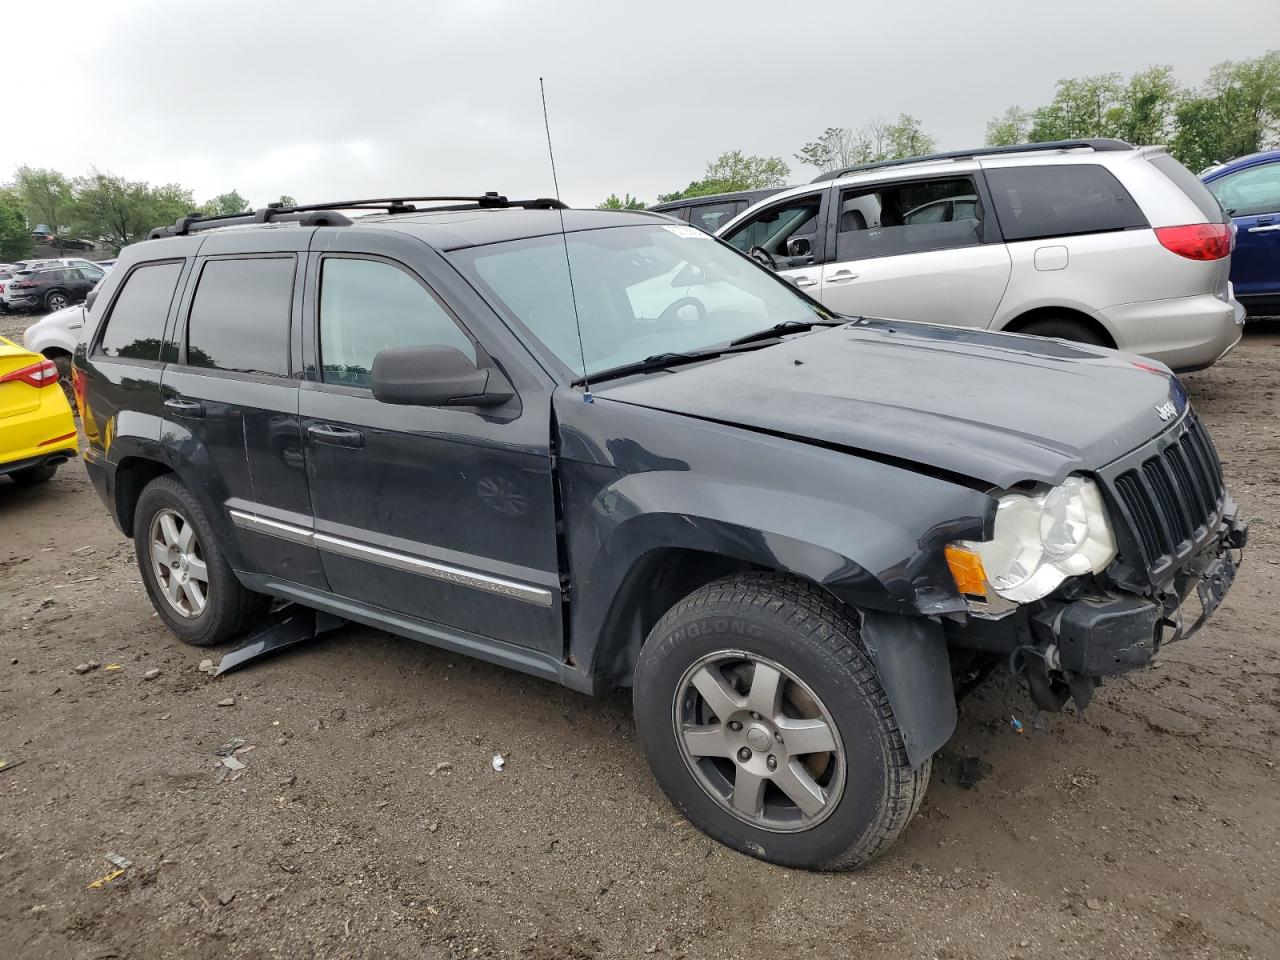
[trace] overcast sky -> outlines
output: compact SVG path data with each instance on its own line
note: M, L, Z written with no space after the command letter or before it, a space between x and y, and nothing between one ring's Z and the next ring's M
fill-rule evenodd
M234 187L257 206L287 192L301 200L498 190L514 197L552 193L537 81L545 76L562 194L573 205L592 205L611 192L629 191L649 201L700 176L707 161L725 149L785 157L797 183L814 175L791 156L827 126L857 126L878 115L915 114L946 149L981 144L986 121L1014 103L1029 107L1048 101L1058 78L1171 64L1182 83L1195 84L1220 60L1253 57L1280 43L1280 0L1071 0L1052 4L1038 0L888 0L800 3L691 0L534 2L514 0L218 0L214 2L63 0L31 5L5 32L5 75L30 84L30 96L11 89L0 144L0 181L22 163L81 174L93 167L133 179L184 184L201 200Z

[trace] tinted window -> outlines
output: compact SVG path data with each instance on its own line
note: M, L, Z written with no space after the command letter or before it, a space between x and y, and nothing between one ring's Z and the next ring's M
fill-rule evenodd
M128 275L107 319L99 350L110 357L152 360L159 359L164 327L182 264L177 262L139 266Z
M395 347L440 345L454 347L476 362L475 346L432 295L407 272L388 263L363 259L325 258L322 268L320 306L320 349L323 382L369 387L374 356L381 350Z
M1247 216L1259 214L1280 212L1280 161L1252 167L1225 176L1212 182L1209 186L1224 208L1233 216Z
M1147 221L1131 196L1109 171L1095 164L1055 165L988 170L987 176L996 213L1005 238L1011 241L1148 227Z
M285 375L289 372L288 343L295 261L293 257L211 260L204 265L189 315L187 330L187 365L233 371Z
M1152 157L1151 163L1166 176L1194 202L1205 217L1211 222L1224 222L1225 218L1222 209L1213 193L1189 170L1169 154Z
M690 224L701 229L705 232L713 234L746 206L743 202L729 201L710 204L705 204L692 207L689 219Z
M943 180L910 182L842 192L837 227L837 261L864 259L968 246L980 243L982 238L982 207L978 202L974 183L971 177L957 177Z

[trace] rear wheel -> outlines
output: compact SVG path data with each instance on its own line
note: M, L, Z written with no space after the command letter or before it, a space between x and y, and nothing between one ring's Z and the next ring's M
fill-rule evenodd
M70 299L68 295L61 291L53 291L48 294L45 299L45 306L49 312L55 312L65 308L70 305Z
M905 828L926 788L931 764L912 770L892 709L863 647L855 614L814 586L779 575L754 573L732 576L699 589L669 611L649 635L637 663L633 696L637 730L656 778L673 803L700 829L730 847L771 862L808 869L842 869L863 865L888 847Z
M1032 321L1021 328L1016 332L1036 336L1061 339L1096 346L1109 346L1097 332L1082 322L1066 317L1049 317Z
M135 550L140 571L152 604L171 630L183 641L200 647L219 644L242 634L267 614L271 598L246 590L236 578L216 540L213 529L199 503L186 487L170 475L154 479L140 495L134 519Z

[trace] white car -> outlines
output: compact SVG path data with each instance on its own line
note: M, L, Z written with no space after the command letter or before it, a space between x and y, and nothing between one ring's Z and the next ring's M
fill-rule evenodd
M837 170L757 203L717 230L717 236L771 267L837 313L922 321L1054 337L1110 347L1158 359L1179 372L1208 367L1239 342L1245 311L1235 299L1228 279L1235 232L1217 201L1199 180L1161 147L1135 147L1114 139L983 148Z
M55 362L64 384L69 383L71 372L71 361L85 316L84 304L75 304L51 313L25 329L22 345L28 350L38 353Z

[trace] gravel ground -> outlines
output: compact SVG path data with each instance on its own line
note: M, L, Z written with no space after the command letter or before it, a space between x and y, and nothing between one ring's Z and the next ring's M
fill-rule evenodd
M137 576L131 544L113 528L77 463L40 490L0 485L0 638L0 792L0 955L25 958L492 957L553 958L659 957L1128 958L1280 958L1280 688L1276 633L1280 559L1280 324L1258 324L1233 356L1186 381L1219 446L1233 492L1252 525L1252 543L1234 590L1207 629L1194 640L1165 649L1156 667L1109 682L1089 709L1034 720L1019 689L991 681L966 701L919 817L885 858L861 872L828 876L779 869L716 846L678 817L653 783L636 742L626 693L598 700L366 628L347 627L310 646L216 680L197 669L205 652L179 644L156 621ZM244 770L222 776L215 749L239 736ZM989 763L988 776L969 790L956 783L961 757ZM122 874L96 887L112 853L132 861Z

